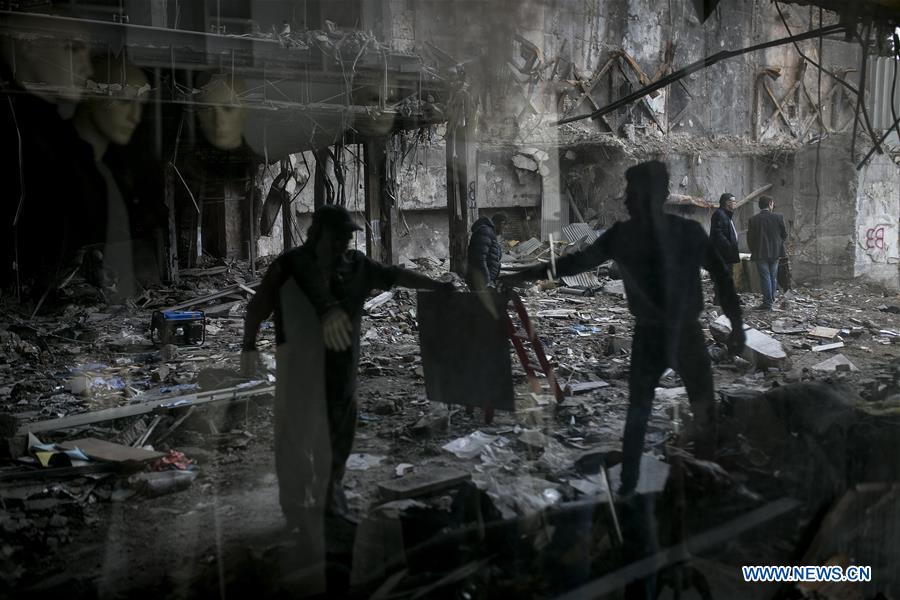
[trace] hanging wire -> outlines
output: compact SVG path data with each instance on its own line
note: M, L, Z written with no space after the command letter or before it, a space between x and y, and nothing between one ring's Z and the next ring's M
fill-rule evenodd
M892 36L894 65L891 91L891 112L893 120L893 129L898 133L898 142L900 142L900 123L898 123L898 116L895 101L898 72L898 58L900 58L900 37L895 31Z
M818 58L820 62L817 66L817 110L819 121L819 134L816 146L816 159L814 172L816 191L816 200L814 214L816 227L819 227L819 215L821 196L820 173L821 149L821 144L824 133L824 119L822 103L822 89L821 85L823 69L821 63L824 62L823 35L818 38ZM820 246L820 236L816 236L817 255L817 262L820 266L822 263L818 250ZM823 9L819 7L819 26L821 29L823 17Z

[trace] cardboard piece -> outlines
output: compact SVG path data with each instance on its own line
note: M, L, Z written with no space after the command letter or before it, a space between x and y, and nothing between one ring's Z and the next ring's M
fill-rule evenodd
M66 450L72 450L79 449L91 459L100 461L121 463L134 462L147 462L164 457L164 453L151 451L140 448L135 448L94 438L84 438L65 442L57 445Z

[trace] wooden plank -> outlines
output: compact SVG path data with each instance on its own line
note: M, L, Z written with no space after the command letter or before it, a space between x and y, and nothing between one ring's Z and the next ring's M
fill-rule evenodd
M740 207L755 199L774 186L772 183L768 183L753 191L735 204L735 210Z
M90 458L99 461L120 463L133 462L138 463L151 461L164 457L164 453L151 451L140 448L135 448L90 437L59 443L60 447L66 450L79 449Z
M242 400L259 395L274 394L275 386L269 386L245 389L236 386L231 388L167 398L161 398L129 405L25 424L19 428L16 435L73 428L91 424L147 414L160 410L199 405L213 402Z
M183 310L189 308L214 300L228 296L235 293L242 293L244 288L249 288L254 289L259 286L262 280L256 280L247 284L237 284L216 292L203 296L197 297L179 304L165 308L164 310Z
M419 497L429 495L453 488L471 479L472 474L451 468L434 468L426 471L416 471L403 477L386 481L379 483L378 487L382 497L387 500L394 500Z

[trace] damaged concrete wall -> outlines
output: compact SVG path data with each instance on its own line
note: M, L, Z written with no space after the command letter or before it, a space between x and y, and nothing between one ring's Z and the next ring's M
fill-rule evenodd
M897 227L900 220L900 174L896 165L887 156L877 156L859 172L849 152L850 136L839 136L822 142L821 147L809 146L798 152L794 172L795 183L793 200L794 218L791 240L794 247L795 277L801 281L824 281L860 277L893 289L898 288L898 242Z
M401 263L410 263L415 259L426 257L436 259L441 259L449 256L449 226L445 211L431 210L417 210L409 211L405 210L400 213L398 230L394 239L398 249L398 257Z
M895 289L898 287L898 268L900 268L900 249L898 245L898 223L900 223L900 173L895 163L886 156L876 155L870 163L859 172L859 182L856 199L857 210L854 276L870 280Z
M821 158L829 173L821 199L815 190L813 146L804 146L822 131L835 136L852 128L853 102L840 86L807 66L790 44L728 60L698 72L647 101L647 108L636 104L609 116L612 132L599 121L586 120L559 128L552 123L569 109L580 115L628 93L641 83L626 62L620 61L590 90L591 102L574 82L587 80L618 51L627 52L647 78L657 76L661 67L677 68L725 49L738 48L789 35L773 4L723 0L715 14L701 24L690 0L630 0L456 2L390 0L384 12L390 16L390 42L396 49L418 52L443 70L462 62L476 103L479 107L477 203L489 215L493 209L522 209L520 233L543 224L544 233L576 218L568 213L570 190L586 220L598 219L605 227L627 216L621 202L626 167L655 157L670 165L672 192L716 201L724 190L741 197L766 184L789 228L798 276L805 279L863 276L888 283L897 281L897 166L878 160L859 177L848 163L849 142L834 142ZM442 127L409 154L398 171L397 197L405 219L398 242L402 255L443 258L446 246L446 170ZM822 63L858 85L859 45L828 38L822 42ZM790 4L782 7L792 34L818 27L819 11ZM758 209L753 201L734 215L742 251L746 251L746 223ZM711 210L693 209L681 211L708 227ZM547 154L543 172L529 163L531 148ZM295 202L298 211L311 210L312 185ZM806 55L820 57L817 40L799 43ZM536 62L529 62L531 45L540 50ZM835 23L836 15L825 12L823 24ZM814 108L822 95L822 123Z
M845 279L853 277L855 227L856 219L857 174L849 152L848 140L826 140L818 150L816 146L805 147L797 153L794 172L795 182L793 201L795 216L791 239L795 243L794 276L799 281Z

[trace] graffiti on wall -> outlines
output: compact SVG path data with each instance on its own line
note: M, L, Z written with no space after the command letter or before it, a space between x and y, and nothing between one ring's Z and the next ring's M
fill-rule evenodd
M858 233L858 244L861 249L873 262L886 263L895 263L898 259L897 236L897 224L881 221L871 221L861 224Z
M878 226L867 229L865 239L865 247L867 251L876 250L885 250L885 226Z

